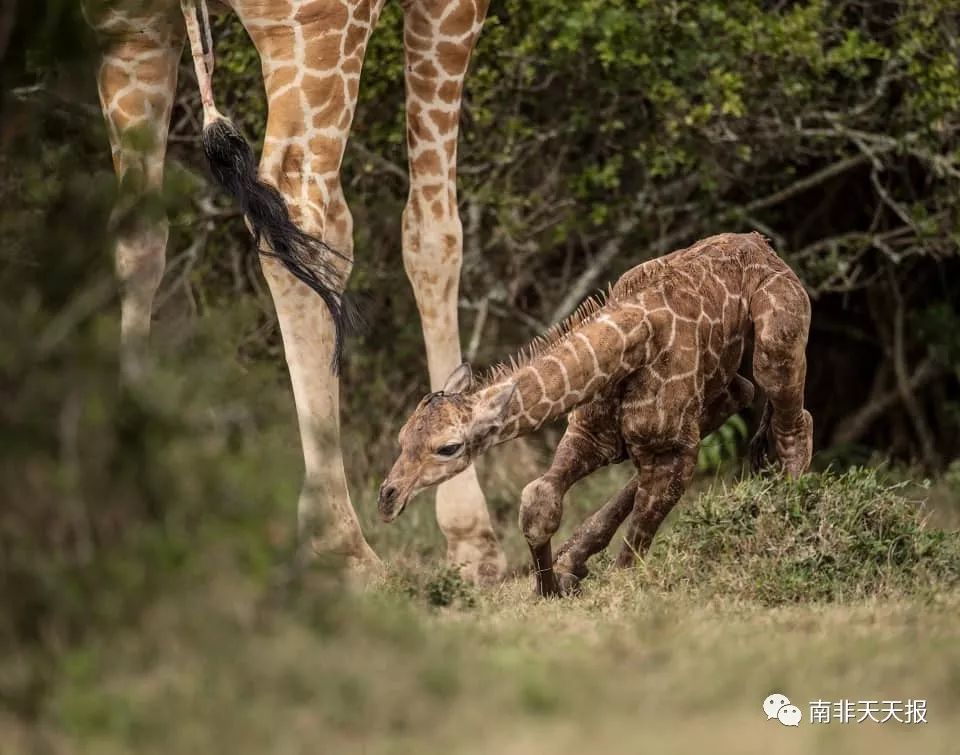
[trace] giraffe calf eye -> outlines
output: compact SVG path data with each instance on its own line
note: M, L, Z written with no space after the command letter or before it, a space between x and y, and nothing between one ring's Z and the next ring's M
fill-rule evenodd
M463 443L448 443L436 449L435 453L440 456L451 457L457 454L463 447Z

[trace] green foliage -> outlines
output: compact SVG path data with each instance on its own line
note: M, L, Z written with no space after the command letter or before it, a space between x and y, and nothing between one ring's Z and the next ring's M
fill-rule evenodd
M758 601L768 605L814 601L848 601L869 597L920 594L928 597L954 589L960 582L960 535L926 526L921 503L903 496L903 484L888 483L876 469L854 468L842 474L805 475L798 480L750 478L729 489L715 489L702 494L693 506L680 512L675 523L655 545L644 572L648 584L665 590L686 589Z
M457 568L449 565L443 565L425 573L408 569L394 569L388 578L387 584L388 592L393 592L434 608L457 607L461 609L468 609L474 607L476 601L474 588L464 581Z
M439 571L435 576L428 580L425 586L426 597L430 605L441 607L450 606L457 603L464 607L470 607L475 603L471 588L465 583L458 570L454 567L446 567Z
M951 303L939 302L918 312L916 319L920 335L929 345L930 352L936 356L941 363L950 368L960 375L960 339L956 338L960 330L960 313Z
M891 383L883 374L894 328L895 308L876 305L901 295L908 310L934 309L955 314L960 181L957 16L946 1L873 3L812 1L774 4L758 0L655 2L632 0L494 2L467 78L460 150L460 203L466 231L461 318L468 333L480 304L487 302L477 361L494 362L563 314L558 305L603 245L614 241L617 253L585 280L584 294L644 260L716 231L760 228L799 273L815 299L809 394L820 445L866 400L860 385ZM369 155L373 154L404 170L400 10L389 5L370 46L354 130L359 149L348 148L344 167L358 229L356 286L369 292L373 321L401 323L391 364L408 364L421 345L409 296L398 294L396 237L406 185ZM901 405L893 404L880 422L864 429L866 445L910 459L919 448L915 434L893 432L896 422L912 422ZM945 329L935 345L908 327L904 349L908 372L927 356L956 350L956 329ZM947 411L945 424L932 420L942 402L919 402L947 455L960 443L960 420ZM385 375L378 402L408 385L409 377ZM937 378L942 390L954 397L956 382ZM839 386L833 378L844 365L851 371ZM378 371L358 365L358 376Z
M739 415L733 415L718 429L703 439L698 456L697 467L700 472L717 472L724 463L738 458L742 447L748 437L747 425Z

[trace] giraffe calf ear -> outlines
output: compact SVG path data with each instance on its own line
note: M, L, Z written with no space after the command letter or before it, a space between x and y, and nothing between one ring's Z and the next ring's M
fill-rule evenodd
M484 438L490 434L501 429L508 412L509 405L517 390L517 384L510 382L498 387L496 391L485 398L475 406L473 420L470 429L471 438L476 441Z
M447 379L442 389L443 393L448 394L457 394L465 392L472 386L473 380L471 366L466 362L462 362L450 375Z

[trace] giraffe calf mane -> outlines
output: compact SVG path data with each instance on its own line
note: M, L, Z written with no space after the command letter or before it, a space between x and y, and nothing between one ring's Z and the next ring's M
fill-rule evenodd
M595 317L601 309L613 300L612 287L608 287L607 292L600 292L585 299L572 314L550 328L542 335L536 337L505 362L500 362L489 368L478 383L477 389L486 387L521 369L559 344L575 330Z
M476 389L481 389L501 380L529 365L532 361L548 352L563 341L574 331L590 321L604 308L615 305L617 301L628 298L640 290L656 284L662 284L677 279L672 268L663 266L651 268L644 274L635 276L628 280L608 284L607 289L590 296L583 301L572 314L550 328L542 335L536 337L505 362L500 362L490 367L478 382Z

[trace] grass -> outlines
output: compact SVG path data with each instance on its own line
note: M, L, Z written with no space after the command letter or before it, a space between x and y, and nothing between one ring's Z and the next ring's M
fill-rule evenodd
M427 495L393 527L374 521L374 497L393 420L348 413L344 436L355 504L370 542L391 567L384 582L363 593L346 593L333 574L316 568L282 595L273 589L275 571L292 550L294 507L302 470L287 379L269 360L238 360L230 338L243 312L169 337L163 358L137 391L117 391L111 323L91 327L88 348L76 341L45 370L24 365L27 391L5 407L10 420L0 474L11 504L0 508L0 753L104 753L432 753L843 752L955 752L954 712L960 705L959 536L926 520L953 528L960 519L958 468L928 486L869 470L808 477L796 484L776 479L698 479L638 569L618 573L601 553L579 599L546 602L532 598L525 546L516 528L517 491L547 463L537 445L517 442L490 454L480 470L514 575L495 590L477 591L439 564L445 548ZM806 712L810 700L925 698L930 724L782 725L764 720L760 702L775 690L791 697ZM603 469L572 490L559 540L628 478L628 468Z
M187 580L162 594L132 627L95 636L61 656L58 682L30 728L13 718L0 719L0 752L103 753L379 753L784 752L954 752L960 691L960 648L957 535L927 528L922 507L872 470L857 470L841 475L813 476L799 483L754 479L732 486L712 485L684 506L640 570L611 570L603 557L577 600L535 601L528 576L513 578L492 591L477 591L442 567L416 560L413 548L400 548L385 582L361 594L343 593L326 572L313 572L282 602L265 601L264 582L222 547L212 549ZM805 714L811 700L926 699L928 724L875 723L784 726L764 718L760 702L773 691L785 693ZM797 569L805 565L810 591L802 592Z
M765 605L818 601L846 601L909 594L937 593L960 583L960 542L955 534L927 526L924 502L905 495L907 483L890 483L878 470L853 468L842 474L807 475L795 482L776 477L748 479L717 494L703 494L692 506L681 509L676 525L660 538L651 560L653 567L644 572L650 585L665 591L689 586L702 592L752 600Z
M530 601L526 579L510 582L466 610L437 610L378 593L323 606L318 616L280 614L265 621L247 611L252 597L241 585L219 586L221 601L211 602L207 593L182 595L154 607L139 630L73 655L47 713L64 752L277 752L574 752L596 748L608 752L687 752L705 747L722 752L897 751L948 752L957 729L952 715L960 699L960 663L955 600L790 606L772 609L729 601L701 604L688 598L638 595L632 580L620 575L591 585L577 603ZM926 698L930 724L805 725L791 731L763 719L759 704L771 691L783 691L806 711L808 700Z

